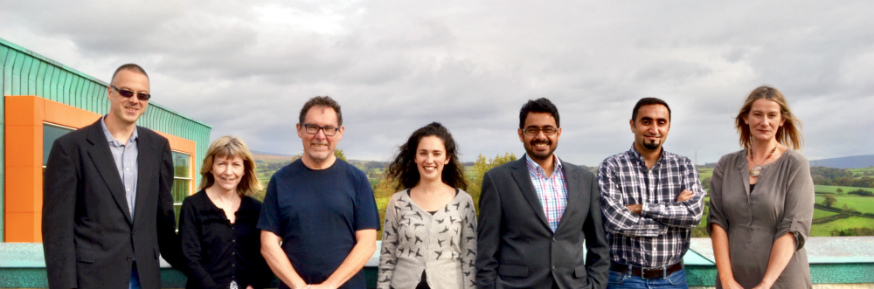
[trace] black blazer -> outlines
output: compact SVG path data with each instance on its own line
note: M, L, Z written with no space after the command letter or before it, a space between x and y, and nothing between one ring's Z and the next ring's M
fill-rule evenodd
M602 225L598 184L593 174L578 166L566 162L562 163L568 192L567 207L554 234L550 228L532 182L524 158L490 169L483 178L477 241L478 251L476 262L478 288L540 288L551 289L554 283L559 288L606 288L608 279L609 253ZM583 255L583 243L585 239L587 253Z
M122 183L100 123L102 118L93 124L65 135L53 143L44 176L42 233L49 288L128 288L132 265L135 260L142 288L160 288L159 251L175 268L182 264L178 238L175 232L175 221L171 191L173 180L173 166L169 144L167 139L146 128L138 127L138 169L135 217L131 220Z

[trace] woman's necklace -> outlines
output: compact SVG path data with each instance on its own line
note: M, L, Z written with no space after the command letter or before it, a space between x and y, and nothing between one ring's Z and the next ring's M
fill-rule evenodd
M749 175L752 177L756 177L760 175L762 168L762 166L754 161L754 157L753 152L751 147L750 152L750 158L752 162L753 160L754 166L753 168L749 170ZM762 162L763 163L767 161L773 154L776 150L777 146L774 146L774 147Z

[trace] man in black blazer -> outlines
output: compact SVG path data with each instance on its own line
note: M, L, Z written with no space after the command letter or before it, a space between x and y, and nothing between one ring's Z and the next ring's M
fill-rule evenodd
M606 288L609 259L601 218L598 186L593 174L578 166L562 161L554 155L561 132L558 110L548 99L541 98L524 104L520 112L520 123L518 134L526 150L526 155L519 160L505 164L488 171L483 178L478 230L477 279L477 288ZM586 248L585 255L583 249L584 239Z
M175 224L173 202L170 191L173 183L173 165L168 140L148 129L136 126L136 122L148 106L149 95L149 79L144 70L136 64L126 64L117 69L108 88L109 113L93 124L62 136L53 145L45 169L42 232L49 288L160 288L159 251L173 266L182 264Z

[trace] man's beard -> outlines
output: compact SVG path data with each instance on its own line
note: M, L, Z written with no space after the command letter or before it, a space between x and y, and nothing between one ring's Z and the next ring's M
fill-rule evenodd
M529 143L529 147L531 147L531 150L527 151L528 155L533 159L538 160L545 160L551 158L554 151L551 147L552 143L550 140L545 140L541 141L533 141ZM537 144L541 144L541 143L545 144L549 147L550 147L549 151L544 155L537 155L538 151L537 153L534 148Z
M644 147L651 150L655 150L659 148L660 148L660 143L650 142L644 142Z

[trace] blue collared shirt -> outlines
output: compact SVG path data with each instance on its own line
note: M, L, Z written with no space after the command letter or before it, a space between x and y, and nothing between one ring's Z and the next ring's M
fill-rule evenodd
M551 229L555 232L567 205L567 188L564 175L562 169L562 165L558 157L554 156L554 170L548 178L544 169L526 154L525 156L526 162L531 179Z
M138 133L136 128L128 141L124 144L114 138L107 128L105 122L106 115L101 119L100 123L107 141L124 188L126 198L132 221L135 214L134 210L135 206L138 170L138 164L137 160L138 154Z

